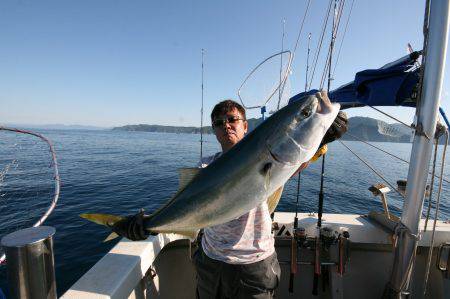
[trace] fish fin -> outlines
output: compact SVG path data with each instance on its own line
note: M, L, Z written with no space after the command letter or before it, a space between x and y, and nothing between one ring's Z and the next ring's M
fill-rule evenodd
M110 241L120 236L117 233L113 232L107 236L107 239L106 237L104 241L103 239L103 243Z
M85 213L79 215L80 217L95 223L101 225L109 227L113 226L115 223L125 218L125 217L107 214L106 214Z
M269 212L270 214L274 212L278 204L282 194L284 187L284 185L283 185L275 191L272 195L268 197L267 201Z
M261 171L264 176L264 184L265 190L268 190L270 185L270 178L273 164L269 162L270 163L266 163Z
M177 231L163 232L166 233L172 233L181 235L187 237L191 242L195 240L197 238L199 231L200 230L195 230L191 231Z
M200 171L202 169L198 168L180 168L179 170L178 168L179 176L179 190L183 189L185 186L189 184Z

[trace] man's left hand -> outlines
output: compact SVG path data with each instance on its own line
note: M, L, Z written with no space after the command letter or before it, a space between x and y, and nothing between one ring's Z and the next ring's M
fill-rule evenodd
M134 241L145 240L149 236L149 232L145 230L144 224L144 220L150 216L144 214L144 210L141 210L140 212L134 215L129 216L119 221L112 226L111 227L112 230L119 235L125 237L130 240Z
M325 134L319 147L320 148L324 145L334 141L335 140L340 138L347 132L348 128L348 120L347 115L344 111L339 111L339 112L332 124Z

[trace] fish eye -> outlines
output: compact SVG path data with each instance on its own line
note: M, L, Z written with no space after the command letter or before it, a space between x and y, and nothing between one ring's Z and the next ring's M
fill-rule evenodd
M309 107L306 108L305 108L301 111L301 115L304 117L309 117L311 115L312 111L313 110Z

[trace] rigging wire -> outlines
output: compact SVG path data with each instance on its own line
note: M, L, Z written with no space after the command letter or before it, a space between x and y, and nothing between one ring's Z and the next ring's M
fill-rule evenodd
M441 164L440 175L441 178L439 182L438 192L436 202L435 213L434 218L433 227L428 256L425 275L424 282L423 291L424 289L424 295L426 294L428 281L430 270L434 244L436 227L439 211L440 202L440 198L442 190L442 180L444 169L446 153L449 139L449 135L448 128L445 132L446 140L445 138L445 143L442 156L442 160Z
M404 198L404 195L399 192L396 187L395 187L378 171L362 158L349 147L342 141L341 140L337 140L346 148L362 162L379 177L394 190L403 198Z
M328 22L328 21L330 14L333 1L334 0L330 0L329 3L328 7L323 23L320 37L318 41L318 46L317 44L316 50L313 61L313 68L311 77L308 86L311 87L313 79L315 74L315 70L318 62L318 60L322 46L323 41Z
M296 42L293 51L292 59L293 61L299 42L300 38L303 28L306 17L308 13L311 1L312 0L308 0L307 6L305 10L304 16L303 16L301 24L298 35L297 36Z
M438 149L438 138L435 138L433 161L431 182L430 183L430 190L428 198L428 206L425 220L424 229L424 233L427 229L428 222L430 215L432 203L432 198L434 186L434 181L436 166L437 155Z
M289 59L288 65L287 67L286 74L289 74L291 68L294 60L296 51L299 44L299 42L306 18L307 17L310 6L311 0L308 0L308 2L301 23L299 31L297 37L292 54ZM283 94L285 85L287 81L287 75L286 78L282 85L281 87L280 85L281 94ZM284 36L284 30L283 32L283 38Z
M322 89L324 84L327 72L328 72L328 91L330 90L331 80L332 82L333 78L331 75L331 56L333 52L334 48L335 41L339 30L340 22L342 16L342 12L345 4L345 0L341 0L339 3L339 6L336 11L336 3L335 6L332 27L332 34L330 44L327 55L326 61L330 63L326 63L323 70L320 85L320 89Z
M336 70L337 65L339 60L341 51L345 38L348 26L351 16L355 0L352 0L352 1L347 19L347 20L342 37L340 45L336 59L333 70L333 74L332 76L334 77Z
M345 0L341 0L340 4L336 18L337 18L337 23L334 27L334 32L333 49L329 51L331 56L333 54L335 41L337 39L337 35L339 31L340 25L341 20L343 12L345 5ZM330 63L328 66L328 70L329 76L328 74L329 80L329 85L331 84L331 80L335 79L334 78L331 73L331 69L332 65L331 63L331 59L330 58ZM330 89L330 88L331 87L327 88Z
M411 129L413 129L414 128L410 125L409 125L395 117L379 109L369 105L368 107L369 107L382 114L398 122Z
M408 164L409 164L409 161L406 160L381 148L376 146L375 145L364 140L348 132L345 133L345 134L357 140L358 141L370 146L382 152L399 160ZM448 183L450 183L450 181L445 178L443 178L444 181ZM437 175L434 175L435 178L441 178ZM431 170L428 174L432 174Z

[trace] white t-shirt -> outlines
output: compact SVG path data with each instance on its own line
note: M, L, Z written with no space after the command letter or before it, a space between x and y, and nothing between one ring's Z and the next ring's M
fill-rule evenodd
M260 261L272 255L274 251L274 238L271 231L272 223L266 200L263 203L241 216L228 222L210 227L205 228L202 240L202 246L205 253L210 258L232 264L247 264ZM198 166L204 168L220 156L222 153L216 153L215 155L203 158Z

